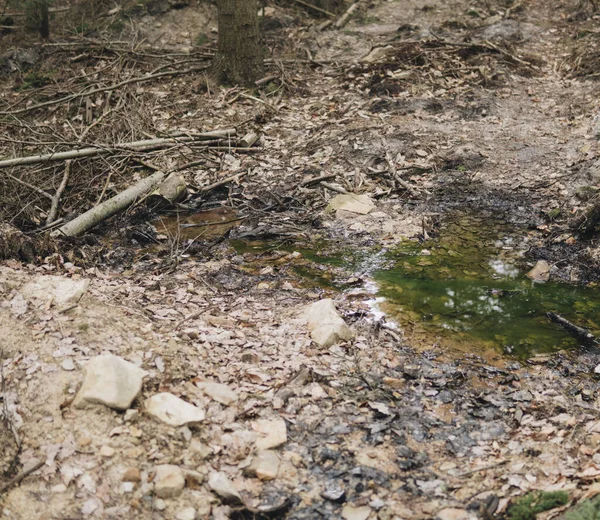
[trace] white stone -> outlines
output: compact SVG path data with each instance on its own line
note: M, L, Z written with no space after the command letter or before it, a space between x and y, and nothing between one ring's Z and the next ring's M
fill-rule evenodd
M287 429L285 421L279 417L274 419L260 419L253 422L252 425L253 430L260 434L261 434L255 443L258 450L266 450L277 447L287 442Z
M111 355L102 355L92 359L83 367L84 380L74 402L75 407L83 407L88 403L98 403L117 410L127 410L141 390L143 377L147 375L145 371L117 356Z
M474 520L478 517L470 515L468 511L458 508L446 508L441 510L437 513L436 520Z
M175 516L176 520L195 520L196 516L196 511L193 507L189 507L179 511Z
M106 446L106 445L101 447L100 451L100 455L103 457L108 458L113 457L115 453L115 449L109 446Z
M151 397L145 401L145 409L148 414L162 421L169 425L178 427L179 426L195 424L203 421L205 416L204 410L181 399L170 393L160 393Z
M550 277L550 272L551 266L544 260L539 260L534 267L525 275L533 281L539 283L543 283L548 281Z
M224 472L212 472L209 476L208 483L209 487L227 503L234 504L241 504L243 501L241 496L238 491Z
M247 472L250 475L255 476L261 480L272 480L276 478L279 470L280 460L278 455L275 451L269 450L265 450L260 452L253 458L250 466L248 467Z
M162 498L171 498L180 495L185 485L185 478L179 466L167 464L161 465L155 467L156 474L154 480L155 485L154 492L157 497Z
M71 358L67 358L61 363L61 367L65 370L67 371L71 371L75 369L75 365L73 360Z
M377 47L373 49L370 53L361 59L364 63L374 63L382 61L387 58L389 54L394 48L393 46L389 45L385 47Z
M58 484L56 485L51 487L51 492L54 493L63 493L67 490L67 486L63 484Z
M238 400L238 395L226 385L212 382L199 382L195 385L212 399L224 405L230 405Z
M34 298L46 301L51 300L56 306L63 306L77 303L87 290L90 282L88 279L74 279L57 276L38 276L33 281L26 284L20 291L26 299L30 299Z
M308 309L306 313L306 321L313 341L318 345L322 347L328 347L340 342L352 339L354 335L352 331L337 312L333 300L329 299L324 299L312 304Z
M349 194L340 194L333 198L327 207L327 211L329 212L341 210L357 214L367 214L373 210L376 206L368 195L364 194L360 195L348 193Z
M167 506L166 502L162 499L161 498L157 498L154 503L154 508L160 511L161 511L165 510Z
M367 520L370 516L372 509L368 506L363 506L355 507L347 503L342 510L341 515L344 520Z

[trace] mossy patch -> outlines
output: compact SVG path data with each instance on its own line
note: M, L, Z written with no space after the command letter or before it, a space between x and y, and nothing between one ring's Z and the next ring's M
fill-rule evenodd
M569 495L565 492L561 491L553 492L546 492L541 491L530 493L520 498L509 508L507 516L508 520L535 520L537 514L542 512L547 511L566 504L569 499Z

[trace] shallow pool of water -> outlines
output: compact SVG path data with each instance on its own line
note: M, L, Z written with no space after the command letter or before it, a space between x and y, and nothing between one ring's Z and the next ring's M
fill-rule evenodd
M546 318L546 312L553 311L596 334L600 332L600 294L596 288L554 283L538 284L526 278L521 252L527 248L527 235L487 217L463 215L449 219L441 228L437 236L425 242L406 241L392 251L366 251L333 253L328 249L289 245L275 248L302 252L301 260L295 268L299 275L330 288L344 289L343 283L336 283L335 276L316 276L315 273L326 273L321 266L343 267L352 272L368 275L368 285L373 294L373 309L382 312L400 324L407 336L423 345L444 345L474 352L489 349L522 358L535 354L579 347L577 340ZM255 250L266 248L264 244L254 245Z

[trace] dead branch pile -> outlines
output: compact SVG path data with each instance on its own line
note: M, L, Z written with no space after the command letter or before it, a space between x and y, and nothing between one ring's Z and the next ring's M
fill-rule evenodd
M179 165L187 164L191 171L220 165L223 156L254 151L245 139L235 140L236 128L211 132L215 122L205 117L200 128L196 123L186 124L186 119L197 122L194 97L204 95L209 86L202 72L207 66L210 53L194 52L187 55L153 49L121 46L118 41L108 44L79 40L71 43L47 45L41 51L34 70L12 76L9 83L2 85L5 94L0 103L0 159L0 217L0 221L11 222L18 228L26 231L65 221L105 201L148 174L145 161L157 164L166 171L177 170Z
M479 43L454 42L442 40L418 41L405 41L396 44L383 60L371 65L359 65L350 70L351 79L359 75L366 77L366 85L374 95L397 95L403 92L420 93L427 91L442 93L459 93L470 90L476 85L500 87L505 81L505 75L509 71L525 75L536 75L540 63L539 59L528 56L521 56L511 47L498 45L487 41Z

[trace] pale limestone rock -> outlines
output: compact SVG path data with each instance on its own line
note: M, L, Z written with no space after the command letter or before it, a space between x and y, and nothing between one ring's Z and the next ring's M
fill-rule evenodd
M246 473L251 476L255 476L261 480L272 480L276 478L278 474L280 463L279 455L275 451L269 450L265 450L258 453L252 460L251 465L247 468Z
M476 520L477 516L472 515L467 511L463 509L457 508L446 508L439 511L436 516L436 520Z
M90 282L88 279L74 279L57 276L45 276L37 276L34 280L26 284L20 291L27 300L33 298L45 301L51 300L58 307L77 303L86 291Z
M145 409L148 414L169 425L178 427L179 426L195 424L203 421L205 416L204 410L181 399L170 393L160 393L151 397L145 401Z
M529 278L534 282L543 283L548 281L550 277L550 272L551 266L544 260L539 260L536 264L533 269L529 271L526 275Z
M195 385L204 392L209 397L218 402L227 406L238 401L238 395L226 385L212 382L199 382Z
M142 389L142 379L147 373L135 365L117 356L111 355L102 355L91 359L83 368L84 379L81 387L74 401L76 407L82 408L88 403L98 403L117 410L127 410Z
M106 445L101 447L100 452L99 452L102 457L109 458L113 457L115 453L115 449L109 446Z
M273 419L261 419L257 420L252 423L252 428L260 435L255 444L258 450L266 450L277 447L287 442L287 428L284 420L280 418Z
M209 475L208 483L209 487L227 503L232 504L239 504L243 503L242 497L224 472L214 472Z
M361 60L362 62L370 64L380 62L385 60L394 48L393 46L389 45L384 47L377 47L372 50L365 56Z
M307 324L313 341L318 345L325 348L342 341L347 341L353 338L354 335L352 331L337 312L333 300L329 299L324 299L312 304L308 309L306 313Z
M347 194L339 194L330 201L326 211L331 212L340 210L362 215L367 214L373 210L376 206L368 195L364 194L360 195L349 193Z
M341 515L344 520L367 520L370 516L372 509L368 506L362 506L356 507L346 503L342 510Z
M154 480L155 485L154 492L157 497L162 498L171 498L180 495L185 485L185 480L182 472L179 466L167 464L161 465L155 467L156 474Z
M179 511L175 516L176 520L195 520L196 516L196 511L193 507L189 507Z

